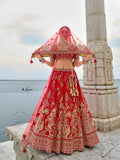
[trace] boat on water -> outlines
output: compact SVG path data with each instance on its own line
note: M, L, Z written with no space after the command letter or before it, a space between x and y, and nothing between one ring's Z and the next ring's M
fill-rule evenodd
M22 88L22 91L29 91L34 89L27 87L26 88Z

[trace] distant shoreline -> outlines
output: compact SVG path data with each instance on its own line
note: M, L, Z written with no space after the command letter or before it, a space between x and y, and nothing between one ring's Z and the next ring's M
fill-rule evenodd
M24 80L18 79L2 79L4 80L0 80L1 81L47 81L49 79L43 80L45 79L35 80L28 80L24 79L26 80L22 79Z
M39 80L0 80L1 81L47 81L48 79L45 80L43 79ZM78 80L82 80L84 79L80 79Z
M29 80L24 79L26 80L22 79L0 79L0 81L47 81L49 79L44 79L34 80L30 79L32 80L29 79ZM116 80L120 80L120 79L113 79ZM80 79L78 80L82 80L84 79Z

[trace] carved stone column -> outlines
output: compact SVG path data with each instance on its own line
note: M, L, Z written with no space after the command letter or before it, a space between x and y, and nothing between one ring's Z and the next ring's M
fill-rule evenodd
M118 87L114 85L114 81L113 70L112 62L113 58L111 49L108 45L107 41L106 28L106 24L104 6L104 0L86 0L86 18L87 40L87 45L90 50L95 54L97 61L97 63L94 63L94 59L90 59L88 63L89 64L84 64L83 69L83 86L81 86L83 92L87 101L89 110L90 110L94 120L95 124L97 130L106 131L112 130L116 128L120 127L120 109L119 102Z

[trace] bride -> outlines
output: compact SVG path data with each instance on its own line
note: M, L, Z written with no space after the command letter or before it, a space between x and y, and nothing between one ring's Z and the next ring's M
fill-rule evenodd
M53 69L49 78L34 112L26 128L21 141L24 148L29 144L31 145L31 148L42 150L44 150L48 153L51 153L53 151L57 153L64 152L62 153L70 154L74 151L78 150L79 151L83 151L85 146L91 147L95 145L100 142L95 128L91 113L88 109L88 106L85 98L80 86L74 67L78 67L82 65L87 63L93 56L89 50L85 47L83 48L87 50L82 50L81 42L76 46L75 42L75 37L67 26L63 26L56 35L54 38L48 40L53 44L47 43L33 53L34 57L38 59L42 63L44 63L49 66L54 68ZM81 55L87 51L89 53L83 61L80 61L79 58L78 50L81 51ZM40 55L40 51L44 51L45 54L50 52L55 54L50 54L50 61L46 60L42 54Z

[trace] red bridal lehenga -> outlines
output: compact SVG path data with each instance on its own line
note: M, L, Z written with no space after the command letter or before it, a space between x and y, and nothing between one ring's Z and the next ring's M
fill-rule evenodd
M30 120L28 123L21 140L22 144L24 148L30 143L31 148L42 150L44 150L49 153L53 151L57 153L64 152L62 153L70 154L74 151L78 150L79 151L83 151L85 146L89 146L91 147L95 145L100 142L98 137L90 111L88 110L88 106L85 98L80 86L76 73L74 69L57 69L54 64L53 69L44 89L42 95ZM60 42L56 43L52 43L53 47L50 51L55 50L54 58L57 52L58 46L60 52ZM69 42L65 36L61 38L57 37L60 32L60 30L56 36L56 38L63 41L63 39ZM71 53L74 59L78 53L72 54L75 52L68 52ZM40 53L40 48L34 52L37 54L44 54ZM81 52L81 54L93 54L90 52ZM67 49L63 51L69 51L68 47ZM51 52L49 52L44 53L47 54ZM82 51L85 49L83 47ZM74 50L70 48L70 50Z

